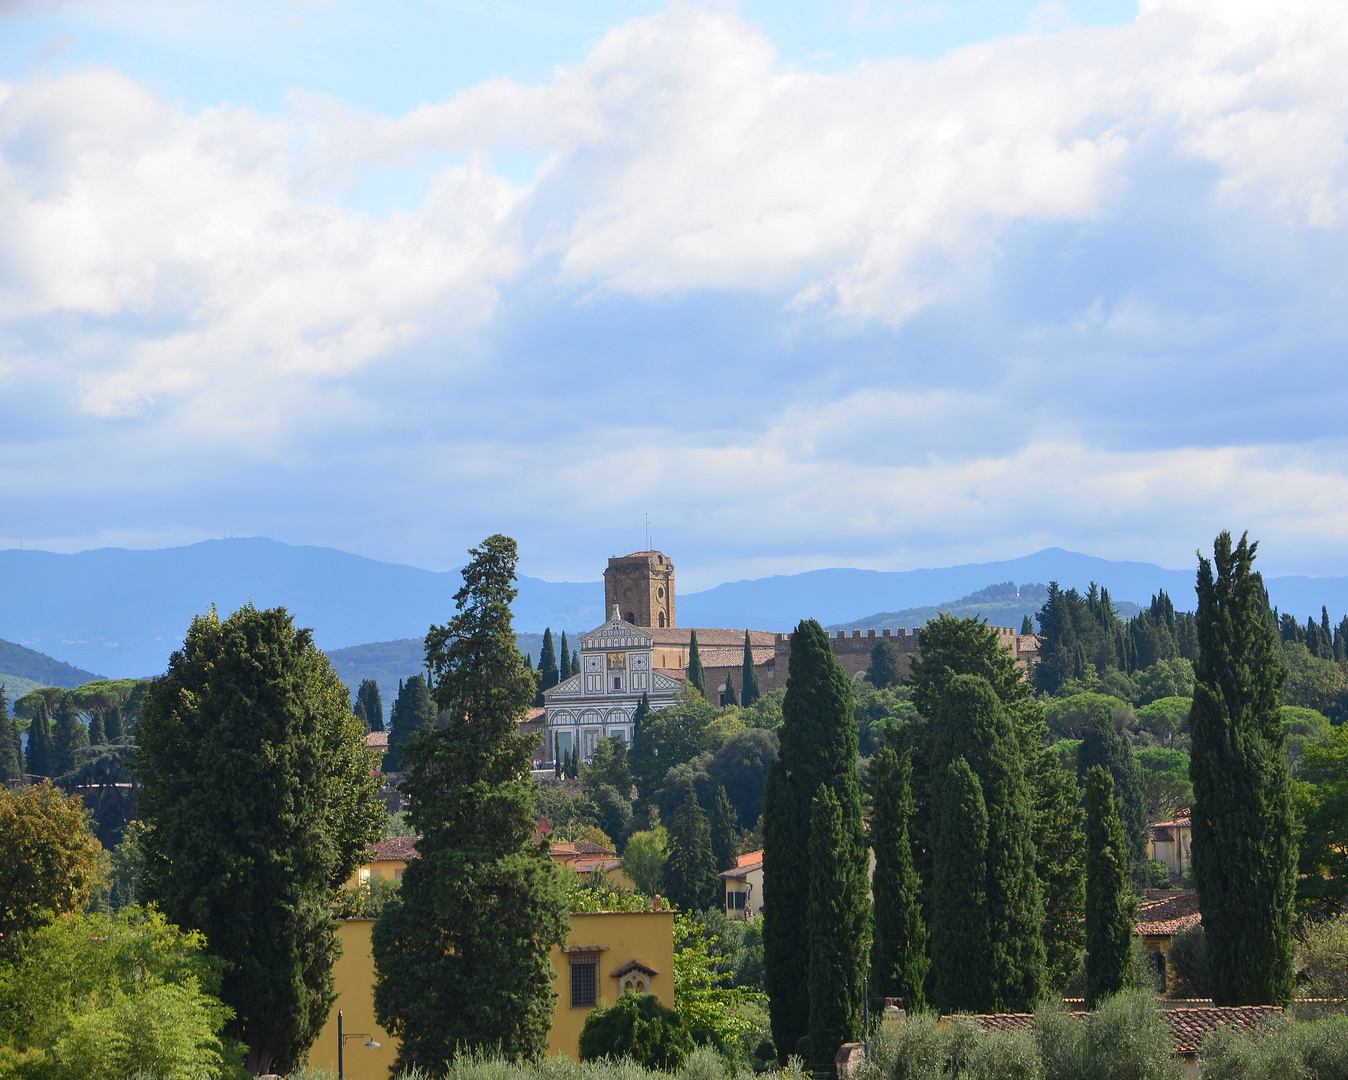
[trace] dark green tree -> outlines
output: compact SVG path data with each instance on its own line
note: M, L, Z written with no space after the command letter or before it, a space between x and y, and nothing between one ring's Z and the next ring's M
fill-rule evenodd
M204 933L214 954L226 962L221 998L236 1011L225 1032L248 1045L247 1065L254 1073L288 1073L306 1057L335 1000L331 968L340 951L330 907L334 890L356 870L369 843L381 837L387 814L377 795L374 761L350 705L349 692L307 630L297 630L285 608L259 610L249 604L222 622L214 611L193 619L182 649L171 655L168 672L151 683L137 729L138 806L143 818L141 895L157 904L172 922Z
M960 756L949 763L941 786L940 825L934 858L931 947L934 1004L943 1012L991 1012L993 1007L993 979L987 896L988 816L980 782L966 761Z
M105 733L102 710L94 710L90 715L90 719L87 731L87 736L91 747L106 744L108 740Z
M872 798L871 841L875 862L871 888L874 899L873 916L874 923L869 990L873 997L902 997L908 1010L925 1008L924 985L929 964L926 952L927 930L922 911L920 879L914 867L908 824L916 807L911 792L911 756L899 757L892 748L884 748L871 760L869 772L873 783Z
M674 817L669 833L669 857L664 869L662 880L672 901L685 910L699 910L716 905L717 894L717 873L713 850L710 824L698 801L695 790L690 782L683 802Z
M893 642L886 638L878 638L872 647L869 666L864 677L878 689L900 685L903 680L901 662Z
M793 632L789 676L784 700L779 756L769 769L764 808L764 905L771 913L764 926L765 974L774 1044L784 1060L810 1032L810 932L808 910L811 880L816 873L865 874L867 855L861 817L861 793L856 769L858 741L851 682L833 655L826 633L817 621L805 620ZM842 833L847 840L831 856L837 867L813 867L808 840L815 794L826 783L840 808ZM856 977L840 985L841 992L856 996L855 1007L860 1010L860 976L869 965L869 927L867 919L849 922L849 932L858 935L849 945L849 963L855 965Z
M119 706L114 704L109 706L105 711L103 719L105 735L109 743L115 743L126 734L123 724L122 712Z
M1133 984L1132 941L1138 904L1130 888L1131 859L1120 815L1121 802L1115 799L1113 778L1105 768L1097 764L1087 772L1085 780L1087 811L1086 848L1086 946L1085 967L1086 1007L1092 1011L1105 999Z
M862 1037L862 979L868 970L858 958L858 944L862 942L862 954L871 934L866 858L847 857L858 839L844 825L843 810L830 785L820 784L813 799L809 840L811 876L808 898L809 954L808 979L809 1001L809 1041L812 1061L832 1062L842 1044Z
M933 728L931 758L934 775L943 782L951 761L962 757L978 776L988 820L986 856L986 895L993 1003L998 1011L1027 1011L1037 1002L1043 982L1045 953L1042 937L1043 909L1042 891L1036 870L1034 798L1025 774L1024 755L1010 718L987 679L976 675L956 675L946 685ZM932 786L932 804L943 805L940 786ZM939 828L934 841L941 843Z
M54 765L57 777L72 772L76 767L79 753L90 746L89 732L81 720L72 695L66 693L57 704L52 731L54 751Z
M1280 711L1284 674L1262 577L1252 568L1257 546L1243 536L1234 550L1230 533L1224 530L1215 540L1213 561L1200 556L1197 581L1199 646L1193 704L1189 719L1192 742L1190 773L1194 789L1192 857L1207 948L1212 997L1217 1005L1287 1004L1292 995L1295 975L1292 918L1296 887L1297 849Z
M16 723L9 715L5 685L0 682L0 789L8 782L20 780L25 772L25 768L21 737Z
M30 775L52 777L60 774L56 772L54 742L47 707L44 701L39 700L34 710L34 714L28 729L27 770Z
M761 691L754 664L749 633L746 628L744 639L744 645L741 676L741 683L742 689L740 699L741 706L748 708L753 705L761 696Z
M403 749L418 731L424 727L433 726L437 721L438 715L435 703L423 675L415 675L404 681L400 680L398 695L392 707L389 730L389 748L385 755L383 767L386 772L398 772L403 768Z
M700 656L697 638L696 630L691 630L690 635L690 641L687 667L686 672L688 682L698 690L705 699L707 694L706 675Z
M353 714L360 723L364 730L369 731L369 722L364 702L358 699L354 701L352 708Z
M676 1073L695 1046L680 1013L665 1007L655 995L628 992L620 995L616 1003L592 1009L586 1017L579 1044L581 1062L609 1060L615 1062L629 1060L644 1069Z
M1035 835L1036 871L1043 891L1044 917L1042 932L1045 949L1045 986L1062 993L1079 968L1085 944L1084 916L1085 900L1083 829L1085 815L1081 807L1081 789L1074 776L1063 767L1051 747L1047 747L1028 761L1031 783L1037 802L1037 818Z
M647 729L653 715L647 692L643 694L633 715L632 730L632 741L627 753L627 761L630 772L642 798L649 798L654 789L649 786L658 770L656 748Z
M577 673L576 669L573 668L568 643L567 634L564 630L562 633L560 651L560 662L559 681L564 680Z
M357 693L357 700L363 705L369 732L381 732L385 730L382 699L377 681L372 679L363 679Z
M711 820L711 840L714 864L717 871L729 870L736 866L739 851L740 835L736 810L731 802L724 785L717 785L716 797Z
M571 671L573 675L580 671L580 667L577 653L574 649L571 654Z
M731 673L727 672L725 684L724 697L723 706L738 706L740 702L736 693Z
M1122 804L1121 818L1129 846L1130 866L1137 867L1145 865L1147 858L1148 828L1143 778L1130 747L1119 736L1111 716L1093 716L1087 727L1078 755L1078 779L1083 782L1090 768L1100 765L1110 772L1115 791Z
M533 704L540 707L543 703L543 693L558 684L560 678L552 634L550 628L545 628L539 655L538 669L539 675L537 692Z
M630 802L630 793L632 786L632 776L628 761L628 749L626 741L620 736L598 738L591 760L581 769L581 777L587 791L593 792L602 786L609 786Z
M1020 634L1024 636L1029 636L1034 634L1034 628L1033 617L1027 613L1023 618L1020 630Z
M516 597L516 541L496 534L472 551L456 601L457 613L446 626L433 626L426 637L427 661L435 679L436 701L447 723L420 730L405 747L406 771L402 788L410 799L409 822L419 835L419 858L409 863L397 899L386 907L375 926L372 943L376 967L375 1009L378 1022L401 1041L395 1071L417 1067L440 1074L461 1051L490 1050L511 1058L538 1059L545 1051L555 996L548 950L566 937L568 906L564 887L543 843L534 842L535 798L530 774L532 741L516 731L535 693L534 677L525 668L512 630L510 605Z

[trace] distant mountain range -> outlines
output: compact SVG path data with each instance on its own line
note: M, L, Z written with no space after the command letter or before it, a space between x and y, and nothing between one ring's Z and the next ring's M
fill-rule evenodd
M295 546L258 538L217 540L162 550L103 549L71 555L13 549L0 551L0 637L78 667L120 678L161 673L193 617L214 602L224 614L251 600L262 607L285 604L300 625L314 628L317 645L331 652L362 644L420 640L430 625L448 620L461 579L457 571L435 572L373 560L327 548ZM679 624L787 631L808 616L833 626L872 626L883 615L900 624L921 625L917 612L946 606L949 597L967 598L995 582L1057 582L1083 589L1093 580L1106 585L1115 601L1145 604L1160 587L1168 590L1178 609L1193 608L1194 570L1175 571L1144 563L1111 561L1053 548L1017 559L944 568L889 572L837 568L728 583L704 591L678 594ZM525 576L515 608L516 629L523 633L540 633L546 626L590 629L604 619L602 582L549 582ZM1283 577L1268 580L1273 603L1303 619L1327 603L1335 623L1348 608L1348 578ZM1009 621L1010 606L993 621Z
M1048 587L1041 583L1017 585L1012 581L988 587L954 601L906 609L896 612L882 612L845 623L828 625L829 630L918 628L943 612L958 617L972 616L984 619L992 625L1019 628L1025 616L1034 616L1048 597ZM1115 601L1111 592L1111 602L1121 618L1127 620L1143 609L1132 601Z
M38 686L57 686L72 688L103 677L59 661L50 656L10 641L0 640L0 685L4 686L9 705Z

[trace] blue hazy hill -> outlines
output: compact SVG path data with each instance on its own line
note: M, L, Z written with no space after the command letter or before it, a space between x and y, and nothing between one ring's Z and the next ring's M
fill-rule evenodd
M328 548L292 545L258 538L217 540L160 550L102 549L69 555L15 549L0 551L0 637L109 678L161 673L193 617L213 603L225 614L252 599L259 606L285 605L325 650L423 637L429 626L449 618L461 577L457 571L436 572L374 560ZM965 597L996 582L1050 582L1085 589L1092 579L1108 587L1115 601L1145 604L1160 587L1168 590L1178 609L1194 607L1194 570L1170 570L1146 563L1113 561L1053 548L1017 559L952 567L890 572L837 568L723 584L708 590L678 595L679 624L789 631L801 618L814 617L826 625L863 622L868 613L891 613L948 603L950 597ZM540 634L544 627L590 629L604 620L602 582L549 582L525 576L514 610L517 631ZM1285 577L1268 580L1272 602L1303 620L1327 603L1334 623L1348 610L1348 578Z

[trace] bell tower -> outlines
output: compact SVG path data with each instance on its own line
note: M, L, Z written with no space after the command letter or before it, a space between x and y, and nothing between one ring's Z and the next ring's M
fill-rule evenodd
M616 604L622 619L637 626L652 628L675 627L675 584L673 563L661 552L652 550L633 553L621 558L610 558L604 575L605 589L605 611L612 611Z

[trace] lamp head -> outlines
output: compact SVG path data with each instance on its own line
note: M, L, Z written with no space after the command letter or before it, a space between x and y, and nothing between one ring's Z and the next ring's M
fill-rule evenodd
M380 1048L380 1043L372 1039L363 1045L369 1049L376 1049Z

